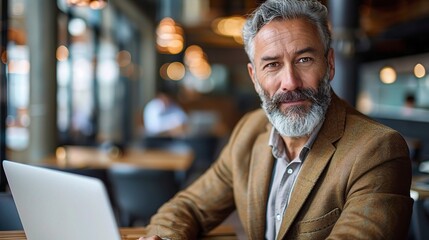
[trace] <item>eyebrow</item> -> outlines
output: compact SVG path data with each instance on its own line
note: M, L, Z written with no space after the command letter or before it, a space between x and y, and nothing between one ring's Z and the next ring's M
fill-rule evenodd
M299 55L305 53L314 53L318 51L315 48L311 47L307 47L302 49L301 49L294 52L295 55ZM263 56L261 59L262 62L270 61L279 59L280 57L277 55L273 55L275 56Z
M279 56L277 55L273 56L265 56L261 58L261 62L263 62L275 60L279 59Z
M303 49L302 49L295 52L295 54L296 54L300 55L298 54L309 53L313 53L318 51L314 48L312 47L308 47Z

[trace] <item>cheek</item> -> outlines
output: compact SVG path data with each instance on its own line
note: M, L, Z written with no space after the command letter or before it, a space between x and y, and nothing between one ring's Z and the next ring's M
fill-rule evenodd
M310 89L317 90L320 82L322 78L315 78L311 79L307 80L309 81L304 82L303 88L306 89Z
M259 76L259 84L262 89L267 93L268 93L271 98L276 92L280 91L280 80L273 76L266 75L264 76Z
M319 71L307 71L301 75L302 83L303 81L303 86L301 87L305 88L318 89L319 84L323 79L325 75Z

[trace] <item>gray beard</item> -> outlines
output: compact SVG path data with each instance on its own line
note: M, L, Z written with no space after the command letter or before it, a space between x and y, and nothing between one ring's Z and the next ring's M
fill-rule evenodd
M262 103L262 107L266 113L269 120L281 136L296 137L309 136L318 124L324 120L328 107L331 101L331 87L329 83L329 74L328 70L324 77L320 83L317 90L311 89L298 89L292 92L277 93L271 99L268 93L264 91L257 80L256 81L257 92L261 99ZM301 106L294 106L290 107L283 112L279 107L280 103L284 101L298 100L299 99L309 99L312 103L309 110L308 108Z

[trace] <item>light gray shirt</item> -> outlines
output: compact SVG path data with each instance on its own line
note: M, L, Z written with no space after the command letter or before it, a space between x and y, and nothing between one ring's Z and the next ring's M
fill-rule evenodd
M289 160L286 153L286 146L279 133L273 128L270 135L269 144L272 148L272 153L275 159L276 159L273 171L269 196L267 205L266 220L266 233L265 238L269 240L276 239L279 230L283 219L285 210L289 202L294 185L302 164L309 152L314 142L321 127L322 123L320 123L315 129L299 154L295 159Z

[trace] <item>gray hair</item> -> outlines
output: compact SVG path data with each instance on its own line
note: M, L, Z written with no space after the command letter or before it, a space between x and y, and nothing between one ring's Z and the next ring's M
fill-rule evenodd
M321 41L323 42L325 49L325 54L329 50L331 42L331 34L328 25L328 12L326 7L321 3L316 0L268 0L260 5L248 18L243 28L243 38L245 50L251 62L253 63L254 53L254 38L261 28L275 19L285 20L300 19L306 19L310 22L315 25L319 32Z

